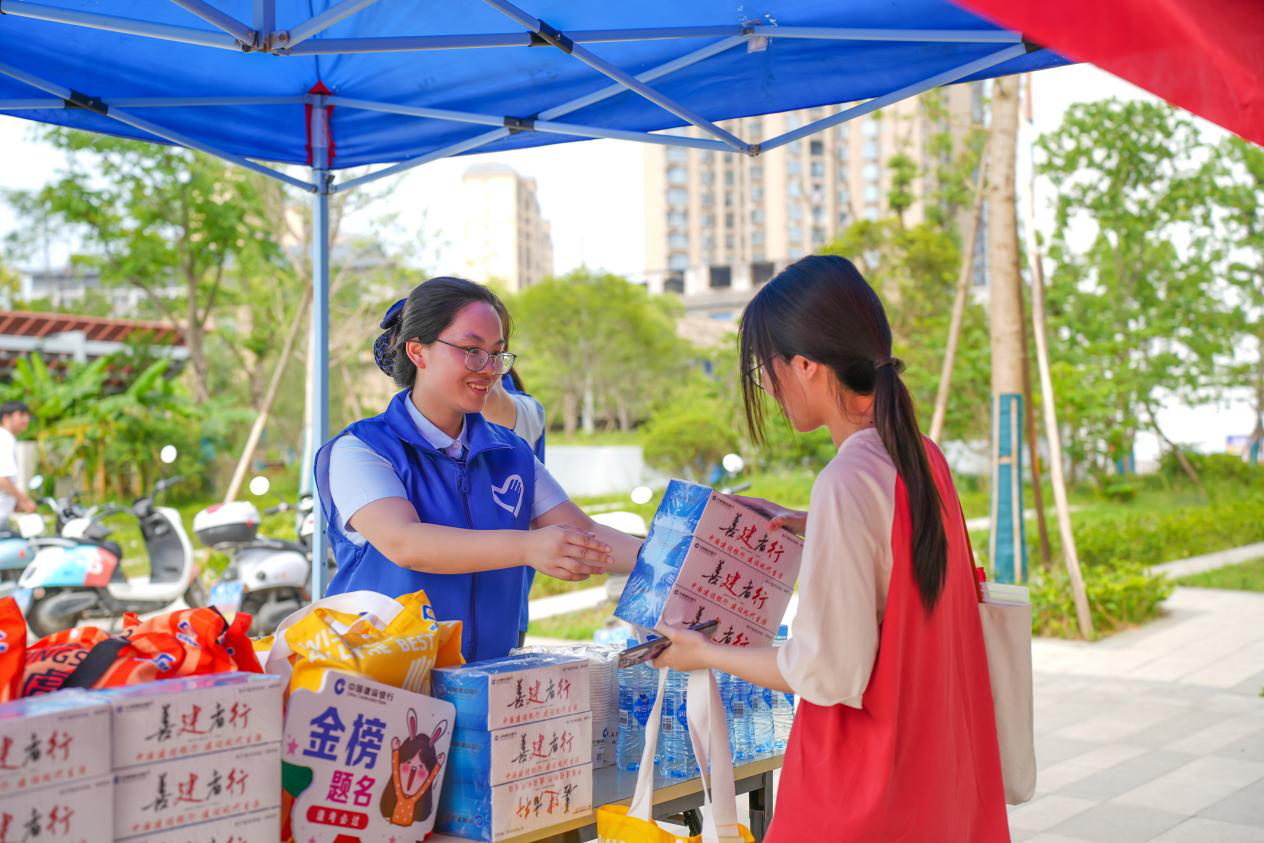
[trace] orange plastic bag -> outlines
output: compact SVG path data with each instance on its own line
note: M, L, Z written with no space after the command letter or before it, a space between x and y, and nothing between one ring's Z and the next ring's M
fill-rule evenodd
M27 627L21 610L13 596L0 599L0 702L6 702L18 698L20 694L27 640Z
M31 696L71 687L106 688L180 677L237 671L263 672L244 632L249 628L250 616L239 612L230 626L215 609L199 608L169 613L143 622L133 614L125 615L123 633L114 637L95 626L66 630L39 640L26 651L21 696Z

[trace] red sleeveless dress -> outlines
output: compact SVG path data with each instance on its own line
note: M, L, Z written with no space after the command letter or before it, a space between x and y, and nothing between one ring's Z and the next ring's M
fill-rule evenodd
M948 550L946 585L932 613L926 614L911 567L911 525L904 483L897 476L892 537L892 573L875 663L859 709L843 705L823 707L801 700L792 730L767 843L902 841L909 843L987 843L1010 840L1003 789L993 707L968 537L950 472L940 450L927 440L928 456L941 497Z

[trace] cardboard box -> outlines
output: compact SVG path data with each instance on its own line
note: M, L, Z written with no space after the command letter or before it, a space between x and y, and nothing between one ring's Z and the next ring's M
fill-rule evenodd
M115 839L120 841L279 807L281 795L281 764L280 743L264 745L182 758L131 768L115 773Z
M67 690L56 693L17 700L0 705L0 798L28 790L101 776L111 772L110 709L94 696L83 691Z
M33 843L52 841L59 843L110 843L113 839L114 784L112 774L107 774L23 792L11 792L0 799L0 840Z
M450 745L456 713L453 704L346 673L327 671L317 692L299 688L291 694L285 718L283 824L299 842L421 840L434 829L436 810L448 777Z
M494 842L547 827L574 818L590 814L592 810L592 764L579 766L493 787L455 780L445 789L441 803L437 831L474 840Z
M589 711L578 714L493 731L457 730L452 741L448 781L462 780L494 786L588 763L591 759L593 742L593 716Z
M457 667L436 669L432 675L434 695L455 705L457 730L488 731L590 711L590 679L588 659L584 657L545 653L526 653Z
M714 640L736 646L769 646L779 627L793 591L802 555L802 539L783 529L769 530L769 520L735 499L699 485L671 480L614 614L623 620L650 629L661 623L692 624L714 619L721 621Z
M237 672L168 680L96 692L110 704L113 714L113 757L116 770L202 754L276 743L281 741L284 679L273 675Z
M280 808L273 808L265 810L181 828L156 832L131 839L127 843L277 843L280 831Z

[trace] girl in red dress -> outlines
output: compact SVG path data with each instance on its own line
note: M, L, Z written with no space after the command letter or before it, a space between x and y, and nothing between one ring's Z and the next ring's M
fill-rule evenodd
M715 644L688 630L664 629L672 644L655 663L682 671L712 667L774 690L795 692L800 698L781 777L768 843L883 841L987 843L1009 839L993 709L968 536L949 470L937 446L920 433L910 395L900 377L902 363L891 356L892 335L880 300L852 263L840 257L812 256L796 262L763 287L746 308L741 325L741 376L748 423L758 442L764 425L761 389L770 393L797 432L827 427L839 452L814 481L808 510L800 513L757 498L748 501L806 538L798 588L799 606L788 641L780 648L736 648Z

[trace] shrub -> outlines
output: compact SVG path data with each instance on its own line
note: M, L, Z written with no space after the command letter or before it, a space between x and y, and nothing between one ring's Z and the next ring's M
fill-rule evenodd
M675 405L658 412L651 421L643 446L645 460L656 469L691 480L703 480L712 466L719 464L725 455L740 448L736 433L721 420L722 416L703 401L692 406Z
M1264 464L1251 465L1238 456L1226 453L1206 454L1186 451L1185 456L1205 484L1214 485L1227 483L1244 484L1264 481ZM1163 454L1160 464L1160 474L1171 479L1186 479L1174 452L1168 451Z
M1151 574L1141 565L1134 563L1121 563L1112 567L1083 567L1088 602L1096 636L1101 636L1141 624L1158 616L1160 603L1169 596L1174 586L1165 576ZM1056 566L1052 571L1036 573L1031 584L1031 596L1033 608L1033 634L1069 638L1079 637L1078 623L1069 578L1063 566Z

